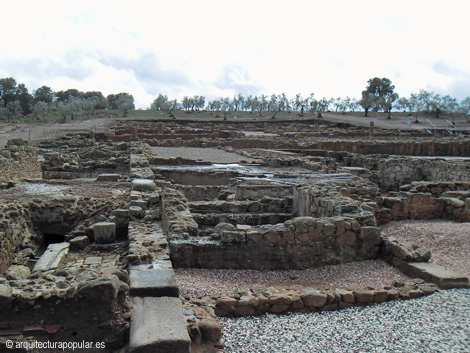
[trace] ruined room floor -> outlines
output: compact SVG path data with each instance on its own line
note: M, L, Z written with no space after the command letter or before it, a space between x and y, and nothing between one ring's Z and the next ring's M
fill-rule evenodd
M11 188L0 190L0 198L11 199L30 199L33 197L63 197L74 196L100 198L121 199L128 198L130 184L126 181L114 182L96 181L96 179L53 180L39 179L29 179L16 184Z
M244 270L204 269L175 269L181 295L200 296L216 296L230 293L238 289L246 289L255 287L284 286L301 286L319 288L332 288L365 287L369 286L379 288L391 285L395 281L404 280L408 278L383 260L369 260L364 261L325 266L303 270L270 271Z

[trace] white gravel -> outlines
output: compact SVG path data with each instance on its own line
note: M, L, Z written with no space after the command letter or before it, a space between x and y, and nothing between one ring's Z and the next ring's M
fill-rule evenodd
M470 289L455 289L438 292L430 296L404 301L393 301L366 307L354 307L338 311L305 314L297 313L282 316L269 314L258 317L232 318L218 318L224 327L222 339L225 345L225 352L261 353L290 352L294 353L311 352L409 352L417 353L442 352L470 352Z

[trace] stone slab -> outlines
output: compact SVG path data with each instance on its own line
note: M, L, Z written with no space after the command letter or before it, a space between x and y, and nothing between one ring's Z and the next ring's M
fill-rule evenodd
M187 330L181 301L179 298L165 297L160 298L150 297L135 297L133 301L134 305L131 321L129 347L128 353L149 353L153 352L166 353L190 353L190 339Z
M87 257L85 260L84 264L86 265L97 264L101 264L103 259L102 257L95 257L91 256L93 257Z
M119 174L99 174L96 180L99 181L106 181L117 182L119 179Z
M164 297L164 296L171 297L179 297L179 290L174 272L172 268L167 268L148 264L142 265L132 266L130 269L130 294L135 296Z
M436 284L442 289L457 288L469 288L470 286L468 277L431 262L416 262L414 263L407 263L403 270L408 275L412 277L417 277Z
M33 269L33 272L40 271L46 271L56 269L60 264L64 258L68 253L70 244L66 242L61 243L57 243L49 245L46 250L36 263Z

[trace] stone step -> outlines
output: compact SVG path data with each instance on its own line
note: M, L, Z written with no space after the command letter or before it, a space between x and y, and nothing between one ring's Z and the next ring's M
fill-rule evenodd
M36 263L33 269L33 272L40 271L46 271L57 268L68 253L70 244L67 241L62 243L58 243L50 244L46 250Z
M132 296L151 297L179 297L179 290L174 272L170 261L160 261L154 264L148 264L133 266L130 267L130 293Z
M190 339L187 331L185 319L183 315L183 307L180 299L171 297L162 297L158 298L152 297L135 297L133 300L134 306L131 319L129 348L128 353L148 353L152 352L167 353L190 353Z
M434 283L443 289L458 288L470 288L469 278L463 275L431 262L413 262L411 263L406 263L406 265L402 267L403 272L410 277L417 277L429 282Z

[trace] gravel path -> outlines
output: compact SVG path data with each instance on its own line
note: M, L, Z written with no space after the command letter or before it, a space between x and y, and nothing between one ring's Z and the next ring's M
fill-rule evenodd
M409 221L404 221L390 222L382 227L382 234L395 237L402 244L408 246L415 244L431 250L432 254L431 261L445 267L470 277L470 261L469 257L470 251L470 223L458 223L450 221L440 220L427 221L419 220Z
M235 352L263 353L290 352L294 353L309 352L403 352L423 353L436 352L470 352L470 289L465 289L442 291L426 297L404 301L394 301L367 307L355 307L333 312L310 313L306 314L296 313L283 316L268 314L260 317L230 318L218 318L223 326L223 339L226 353Z
M244 270L220 270L194 269L175 269L181 295L204 296L215 296L229 293L237 289L247 289L259 286L277 286L300 285L318 288L334 287L338 288L351 287L365 287L369 286L380 288L390 285L395 281L407 279L407 277L384 261L378 260L365 261L325 266L303 270L268 271Z
M187 159L191 159L195 160L200 159L206 162L226 164L235 163L239 163L243 161L250 162L250 158L237 154L213 148L185 147L152 147L153 153L158 157L166 159L179 157Z

